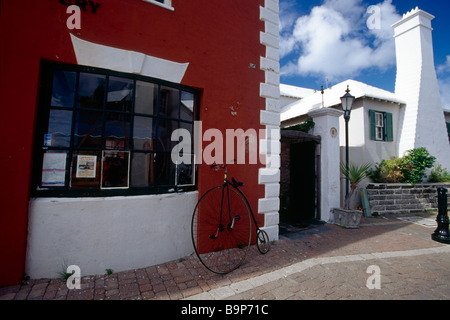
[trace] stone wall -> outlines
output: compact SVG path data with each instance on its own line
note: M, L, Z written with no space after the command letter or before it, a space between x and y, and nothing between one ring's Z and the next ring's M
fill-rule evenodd
M450 190L450 183L409 184L387 184L369 183L366 187L370 207L372 214L397 213L405 213L420 212L426 210L438 210L437 189L440 187L444 187L448 190ZM447 197L448 204L450 204L450 197Z

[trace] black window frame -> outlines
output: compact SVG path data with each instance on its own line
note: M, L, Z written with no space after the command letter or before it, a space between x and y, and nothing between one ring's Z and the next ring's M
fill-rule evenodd
M153 119L154 131L158 132L160 123L164 121L169 121L177 124L177 128L181 128L183 124L191 128L193 138L194 122L199 118L199 108L201 96L201 90L160 79L134 74L94 67L62 63L42 59L40 67L40 80L38 94L38 103L36 116L35 137L31 186L30 195L34 197L100 197L157 194L184 192L197 190L197 165L192 163L190 169L192 173L193 184L176 185L175 174L173 183L156 184L154 180L149 186L133 186L131 179L133 175L132 170L131 159L135 154L160 156L169 162L169 166L173 166L170 155L171 150L157 147L151 148L151 151L135 148L133 138L133 125L135 117L144 117ZM82 73L105 76L107 80L103 99L103 106L98 112L102 113L102 141L100 147L90 148L78 148L74 146L75 114L81 111L97 111L93 109L87 109L77 106L78 79ZM115 188L102 188L102 177L95 177L100 179L98 187L72 187L74 166L73 162L76 155L83 151L96 153L102 155L104 151L119 151L128 152L128 186ZM46 145L44 136L48 130L49 119L51 110L72 110L70 146L56 147ZM77 78L73 108L52 106L53 75L55 71L75 72ZM111 77L117 77L123 79L130 79L133 83L133 95L131 103L131 112L125 111L111 111L107 109L108 89L108 82ZM118 115L130 116L129 128L128 147L107 149L105 143L105 118L107 113L114 113ZM42 176L44 154L52 151L66 153L65 176L65 186L42 186ZM140 81L157 85L156 109L150 114L136 113L134 109L135 105L136 83ZM164 114L160 112L161 106L161 91L162 87L178 91L178 113L177 117ZM193 115L191 121L181 118L182 91L194 96ZM151 158L151 171L156 170L155 159ZM169 134L168 142L172 147L178 142L171 142ZM170 167L169 173L177 168ZM101 157L96 161L104 161Z

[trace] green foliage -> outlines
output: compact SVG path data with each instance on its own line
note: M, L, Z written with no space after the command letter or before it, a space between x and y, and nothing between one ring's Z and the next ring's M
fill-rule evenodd
M439 165L432 169L430 173L429 179L429 182L450 182L450 175L447 170L447 168L442 168L442 166L440 163Z
M371 171L370 175L374 182L381 183L398 183L403 182L405 178L404 175L404 168L407 167L403 158L396 158L389 160L382 160L380 164L376 164L375 169Z
M420 148L416 148L408 151L405 156L405 159L411 169L406 172L405 183L418 183L422 181L425 176L425 172L426 168L432 168L434 163L436 159L435 157L430 155L426 148L422 147Z
M307 133L316 125L311 117L307 119L303 123L289 127L285 128L282 129L284 130L292 130L301 131Z
M72 273L67 272L67 268L68 268L66 264L65 263L62 267L62 270L57 273L59 277L60 278L67 281L71 275L72 276L75 272L74 270Z
M342 162L340 164L340 170L343 175L349 180L350 184L350 186L355 186L355 187L363 180L368 177L369 177L371 165L367 163L365 164L359 165L355 165L351 163L349 163L348 168L347 170L346 163Z
M421 147L419 148L415 148L407 151L404 157L385 160L375 166L375 169L371 171L370 176L375 182L384 183L409 183L414 184L422 182L426 175L425 172L427 168L432 168L436 158L430 155L426 148Z
M349 193L344 205L344 209L349 209L350 199L351 201L352 196L358 185L361 181L370 176L371 170L371 165L367 163L360 165L355 165L350 162L347 169L346 163L342 162L340 164L340 170L347 180L348 179L350 184L350 188Z
M108 276L112 274L113 274L113 270L111 269L105 269L106 276L107 274Z

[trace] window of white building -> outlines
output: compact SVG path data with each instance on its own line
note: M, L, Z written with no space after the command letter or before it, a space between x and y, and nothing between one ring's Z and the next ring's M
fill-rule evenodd
M375 124L376 128L376 140L384 140L384 115L383 113L375 112L376 122Z
M393 136L393 117L392 113L369 110L370 134L370 139L378 141L393 141L394 137Z

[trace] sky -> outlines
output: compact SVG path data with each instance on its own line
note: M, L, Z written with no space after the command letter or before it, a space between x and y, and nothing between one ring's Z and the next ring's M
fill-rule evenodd
M450 109L450 0L280 0L280 53L281 83L319 90L322 86L326 88L348 79L356 80L391 92L395 92L396 60L392 24L400 20L403 14L417 7L435 16L432 22L433 34L434 60L444 108Z

